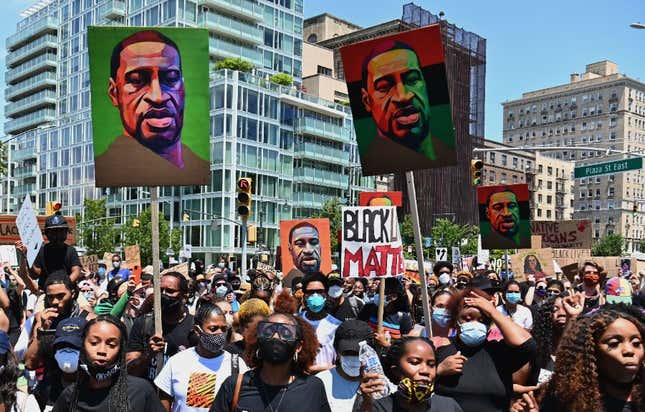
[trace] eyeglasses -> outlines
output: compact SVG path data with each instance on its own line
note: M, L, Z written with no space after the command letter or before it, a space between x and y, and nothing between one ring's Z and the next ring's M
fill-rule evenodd
M558 290L556 290L548 289L546 292L549 297L553 296L557 296L561 294L562 293Z
M268 322L264 321L258 323L257 328L257 335L259 339L269 339L273 337L273 335L277 333L281 340L289 342L293 342L297 341L299 336L298 329L296 325L280 323Z

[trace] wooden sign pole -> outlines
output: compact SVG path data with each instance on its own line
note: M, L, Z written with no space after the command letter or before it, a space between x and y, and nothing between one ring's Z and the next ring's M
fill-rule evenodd
M161 284L159 253L159 214L158 191L158 187L151 187L151 214L152 236L152 259L153 271L154 315L155 334L163 335L162 324L161 293ZM157 353L156 364L156 374L159 374L163 366L164 352Z

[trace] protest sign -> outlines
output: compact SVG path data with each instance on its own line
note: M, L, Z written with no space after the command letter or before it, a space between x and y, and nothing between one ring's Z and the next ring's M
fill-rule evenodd
M81 265L84 269L88 270L92 273L97 273L98 271L98 256L96 255L89 255L85 256L81 256L79 257L81 264Z
M479 209L480 230L482 239L482 248L487 249L531 249L530 211L529 204L529 192L527 184L512 185L487 186L477 187L477 193Z
M628 260L630 267L636 267L637 262L636 258L628 258L617 256L592 256L594 257L578 259L578 268L582 268L586 261L592 261L600 265L605 273L607 278L615 277L621 275L623 266L624 266Z
M591 249L561 249L553 248L553 257L558 263L561 267L564 266L579 262L582 259L591 259Z
M18 229L16 225L16 215L0 215L0 245L14 245L16 241L20 241L20 237ZM75 217L71 216L65 216L65 218L69 227L69 232L65 243L69 245L75 245L77 238L77 226ZM38 224L42 232L44 230L45 223L48 216L37 216ZM47 240L45 235L43 240Z
M7 264L11 266L18 266L18 264L15 246L11 245L0 245L0 264Z
M140 245L134 245L130 246L125 246L125 268L131 269L135 266L141 266L140 255Z
M520 252L511 256L511 262L515 280L519 281L523 281L527 279L528 275L532 275L537 278L540 277L555 277L555 274L553 264L553 254L551 248L545 248L543 249L529 249L518 251Z
M112 263L112 258L115 254L112 252L104 252L103 256L103 260L107 267L111 268Z
M343 207L342 212L342 242L341 253L342 273L343 277L363 277L396 276L405 274L402 244L397 216L396 207Z
M449 166L457 163L455 135L444 61L444 52L439 24L407 31L352 44L341 49L343 64L362 168L362 174L366 176L389 173ZM399 90L405 90L408 97L398 96ZM414 81L406 81L409 74L414 76ZM390 102L397 98L397 105Z
M22 242L27 248L27 258L28 266L31 267L43 243L43 237L29 195L27 195L16 218L16 224Z
M87 40L89 55L95 177L96 187L202 185L210 183L210 151L208 118L210 101L209 86L208 30L198 28L124 27L88 27ZM153 83L150 76L157 71L164 74L160 81L161 98L154 97ZM135 87L130 77L130 73L140 73ZM128 167L113 167L117 163Z
M573 249L590 249L592 245L592 226L590 220L573 220L569 221L531 221L531 234L542 236L542 248L548 248Z
M453 247L451 248L452 256L452 263L457 265L461 263L461 255L459 247Z
M280 222L281 263L285 287L291 287L291 280L295 277L302 277L309 273L320 272L326 274L331 271L330 223L328 219L305 219L303 220L289 220Z
M164 270L160 273L160 277L161 277L168 273L173 272L178 272L188 280L190 281L188 266L188 262L183 262L183 263L176 265Z
M393 192L359 192L359 206L394 206L401 207L403 204L402 196L402 192L398 191Z

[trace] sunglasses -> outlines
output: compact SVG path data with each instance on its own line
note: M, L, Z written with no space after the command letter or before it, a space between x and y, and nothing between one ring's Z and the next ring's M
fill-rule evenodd
M264 321L258 323L257 328L257 335L259 339L271 339L276 332L282 341L293 342L297 341L299 337L298 328L296 325L280 323L268 322Z

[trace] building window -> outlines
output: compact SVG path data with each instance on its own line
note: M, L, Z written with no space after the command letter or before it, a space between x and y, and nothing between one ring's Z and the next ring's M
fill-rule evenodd
M551 181L547 181L547 190L552 190L552 183Z
M552 212L551 214L551 210L547 210L546 212L546 216L547 218L551 218Z
M542 211L541 209L537 209L537 215L538 217L542 217Z
M547 195L547 204L552 204L552 197L551 195Z
M320 74L332 77L332 69L319 65L317 67L317 73Z
M307 41L310 43L316 43L317 41L317 34L313 33L308 36Z

